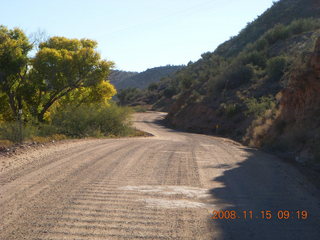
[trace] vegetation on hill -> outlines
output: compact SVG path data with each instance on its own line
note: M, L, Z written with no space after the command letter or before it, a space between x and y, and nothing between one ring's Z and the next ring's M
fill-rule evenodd
M281 0L273 3L275 4L261 15L262 16L258 16L256 20L248 24L237 36L233 37L228 41L222 44L216 49L215 53L221 56L228 57L237 55L247 44L252 43L256 41L266 32L273 27L278 24L287 25L293 21L298 19L313 18L319 18L319 0Z
M109 78L111 83L115 86L117 90L119 90L129 88L134 88L143 89L147 88L150 84L160 81L161 78L172 76L176 71L180 70L183 66L178 66L166 65L168 66L157 67L149 69L140 73L133 72L117 71L112 71Z
M116 84L121 82L138 74L140 73L136 72L132 72L117 70L111 70L109 77L110 81L113 85L117 85Z
M96 50L97 42L87 39L70 39L62 37L52 37L36 46L30 42L22 30L17 28L9 29L0 25L0 139L7 139L15 142L21 141L26 137L62 134L69 136L83 136L122 135L128 128L128 119L129 113L127 109L118 107L110 103L110 98L116 94L116 89L106 80L114 63L100 59L100 55ZM38 50L34 57L29 57L29 53L35 46Z

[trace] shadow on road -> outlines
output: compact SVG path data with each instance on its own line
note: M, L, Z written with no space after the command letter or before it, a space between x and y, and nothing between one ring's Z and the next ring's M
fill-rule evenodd
M310 183L305 182L303 178L296 170L272 156L253 150L245 150L250 154L249 157L235 168L225 170L222 176L212 179L212 181L222 183L224 187L210 189L211 196L215 199L214 205L218 203L229 207L213 210L236 211L237 215L237 219L214 219L210 220L212 225L218 225L222 232L222 239L291 239L301 239L316 240L320 239L320 213L319 200L309 192L307 185ZM308 218L304 220L302 215L298 211L308 211ZM284 211L289 211L290 215L289 219L285 219L283 215ZM266 211L270 211L272 215L270 220L269 216ZM227 168L227 166L222 166L222 168ZM252 220L251 215L250 211L252 211Z

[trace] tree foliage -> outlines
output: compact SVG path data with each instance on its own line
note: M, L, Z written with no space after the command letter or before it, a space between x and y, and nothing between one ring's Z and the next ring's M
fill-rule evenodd
M27 56L32 47L23 31L17 28L10 30L3 26L0 26L0 95L1 105L0 113L11 119L17 117L19 109L22 109L22 105L24 89L26 82L28 67L29 60ZM8 116L8 108L12 109L11 110L11 116Z
M38 50L32 59L27 55L33 46L29 41L23 31L17 28L10 30L3 26L0 26L0 99L1 103L0 110L0 120L11 120L17 118L19 109L23 109L25 118L32 117L36 118L40 121L44 121L48 116L51 109L57 109L72 103L78 105L95 102L107 103L116 92L115 88L106 80L108 76L113 63L102 59L100 55L96 50L97 42L89 39L70 39L63 37L52 37L36 45Z
M33 91L33 111L42 122L44 115L53 104L60 99L69 95L78 96L72 91L84 92L88 94L100 91L93 91L100 89L101 94L103 91L109 97L115 93L111 86L101 85L108 75L112 63L102 60L99 54L95 49L97 45L95 41L84 39L79 40L75 39L69 39L62 37L54 37L39 45L40 49L32 61L32 68L30 72L30 80L34 88ZM97 96L91 96L93 100ZM86 100L91 98L87 95ZM84 98L82 95L77 98Z

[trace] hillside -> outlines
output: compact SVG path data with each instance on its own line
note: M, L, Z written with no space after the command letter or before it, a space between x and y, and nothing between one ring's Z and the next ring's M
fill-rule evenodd
M110 74L109 78L111 83L115 86L117 90L128 88L137 88L142 89L146 88L152 83L158 82L161 78L168 77L172 75L178 70L179 70L183 67L181 66L176 66L166 65L168 66L157 67L149 69L140 73L136 72L130 72L115 70Z
M116 84L121 82L125 79L132 77L139 74L138 72L132 72L117 70L112 70L109 76L110 82L115 85Z
M320 132L318 106L318 101L316 95L304 89L316 89L315 79L319 78L319 73L309 63L316 52L316 42L320 34L320 2L313 0L281 0L242 30L239 35L222 44L213 52L204 53L198 61L177 72L174 76L164 79L151 88L147 94L152 101L155 110L168 110L167 122L174 127L191 131L226 136L253 146L267 148L295 159L320 160L320 155L316 149L320 149L320 136L314 132ZM294 110L293 106L289 104L291 99L300 104L299 113L290 116L284 112L290 113ZM307 102L303 102L303 95L309 96ZM309 74L315 76L311 85L310 80ZM297 90L290 92L294 87L299 86ZM306 118L296 119L299 115ZM298 73L303 75L296 77Z
M282 24L287 25L294 20L301 18L319 17L320 8L320 4L318 0L282 0L277 2L254 21L248 24L238 35L234 37L222 44L216 49L215 54L228 57L237 55L247 44L252 43L259 39L264 33L277 24Z

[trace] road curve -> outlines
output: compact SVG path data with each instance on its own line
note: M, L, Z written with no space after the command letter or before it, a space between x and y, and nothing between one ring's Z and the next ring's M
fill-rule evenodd
M320 209L319 192L295 168L273 156L246 147L227 139L180 132L164 128L159 122L165 115L161 113L142 113L136 115L135 124L137 128L152 133L153 137L137 138L85 140L49 146L45 149L31 150L13 157L0 157L0 161L7 167L0 170L0 240L23 239L55 240L62 239L94 240L131 239L266 239L320 239ZM237 214L235 219L224 219L229 216L227 210ZM213 219L213 211L220 211L220 219ZM289 211L290 215L287 220L281 211ZM296 211L308 211L308 217L301 213Z

